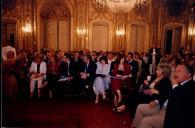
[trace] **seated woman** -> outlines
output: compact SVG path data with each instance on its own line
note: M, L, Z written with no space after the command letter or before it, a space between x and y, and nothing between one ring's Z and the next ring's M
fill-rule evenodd
M114 106L117 106L119 102L120 103L122 101L121 88L124 84L128 84L130 81L130 79L128 79L130 75L130 67L125 61L125 56L123 55L121 55L118 60L118 62L114 65L114 69L112 74L113 74L114 77L112 78L111 83L114 96Z
M93 88L96 95L95 105L96 104L99 102L99 94L102 94L103 99L106 99L105 89L106 91L109 87L108 83L109 81L108 77L110 69L108 64L108 60L107 60L106 56L104 56L100 58L99 62L95 63L97 64L96 75L96 77L94 81Z
M53 55L49 58L49 64L47 66L48 70L47 68L47 78L49 89L49 95L51 99L53 96L54 87L57 83L57 81L60 77L59 70L59 64L57 62L57 56Z
M130 108L132 116L134 116L135 111L138 104L143 103L147 103L154 100L158 100L162 102L163 102L168 98L169 92L171 89L171 83L169 78L170 78L171 73L171 69L170 65L169 65L165 63L162 63L157 66L156 74L156 78L151 83L146 80L144 82L145 85L149 87L144 90L144 91L137 92L135 93L131 93L128 98L126 102L122 105L118 107L117 106L117 111L124 111L126 108L127 105Z
M38 97L40 97L40 89L42 86L43 80L45 80L46 76L47 66L46 68L46 63L42 61L42 59L40 55L38 53L35 58L35 61L32 62L30 68L30 75L31 73L30 82L30 97L32 97L34 92L35 84L36 81L38 84Z

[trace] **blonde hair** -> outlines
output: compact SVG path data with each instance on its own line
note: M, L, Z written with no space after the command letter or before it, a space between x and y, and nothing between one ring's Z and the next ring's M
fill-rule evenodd
M158 68L162 71L162 73L165 77L170 78L171 74L171 66L167 63L159 63L157 67Z

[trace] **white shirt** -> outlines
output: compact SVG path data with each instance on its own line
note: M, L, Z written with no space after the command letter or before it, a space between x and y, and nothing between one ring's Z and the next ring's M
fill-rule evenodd
M102 65L101 63L97 63L96 75L97 74L102 74L108 76L106 75L110 75L109 74L110 69L108 64L106 64Z
M41 73L46 74L47 68L46 63L45 62L41 62L40 67L40 75ZM30 72L37 72L37 63L33 62L31 63ZM43 76L46 77L46 75Z

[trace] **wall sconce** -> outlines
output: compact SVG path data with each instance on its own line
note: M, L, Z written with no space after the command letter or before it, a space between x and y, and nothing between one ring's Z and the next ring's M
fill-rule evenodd
M31 25L30 23L26 23L24 27L22 27L22 30L26 33L31 33L32 32Z
M116 30L116 35L120 37L123 37L125 35L125 31L123 30Z
M188 30L189 34L191 37L195 36L195 25L192 26L188 28L190 29Z
M77 33L80 37L84 37L87 33L87 29L86 29L83 27L77 29Z
M88 30L84 27L79 27L81 28L77 28L77 32L78 36L80 36L82 40L81 45L78 47L82 46L80 47L84 49L86 46L86 42L84 42L88 39L87 36Z
M116 30L116 36L119 37L119 49L122 50L123 48L122 38L125 34L125 30L123 29L119 30Z

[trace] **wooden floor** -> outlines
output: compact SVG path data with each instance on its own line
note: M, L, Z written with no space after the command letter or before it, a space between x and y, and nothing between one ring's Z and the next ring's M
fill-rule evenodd
M75 128L123 128L124 123L129 127L132 121L130 118L129 112L120 113L116 113L112 112L112 105L111 101L105 101L100 103L96 105L95 104L93 99L82 99L79 97L75 98L66 98L58 100L54 99L53 100L49 99L28 99L16 101L4 101L2 105L2 115L3 117L2 122L3 122L2 126L5 127L48 127L48 128L52 127Z

